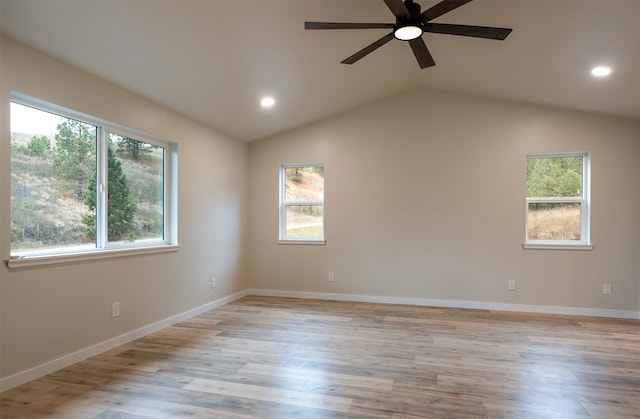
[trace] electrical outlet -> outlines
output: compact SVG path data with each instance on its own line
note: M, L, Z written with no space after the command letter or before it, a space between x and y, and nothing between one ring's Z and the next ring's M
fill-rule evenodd
M508 280L507 285L507 289L510 290L515 290L516 288L516 281L514 280Z
M217 278L213 277L211 279L211 289L216 288L217 284L216 286L216 279Z
M335 280L334 274L333 272L329 272L328 275L328 281L330 282L334 282Z
M610 283L604 283L603 286L602 292L606 295L610 295L612 292L612 287Z
M116 302L112 304L112 318L115 318L119 316L120 314L120 303L118 302Z

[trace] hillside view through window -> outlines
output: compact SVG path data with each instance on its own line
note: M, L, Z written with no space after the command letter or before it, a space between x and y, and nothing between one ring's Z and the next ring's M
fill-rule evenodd
M165 148L110 132L99 126L58 115L18 103L11 102L11 255L18 255L33 251L87 249L102 247L100 243L137 243L147 240L162 240L164 235L164 208ZM100 177L101 167L104 178Z

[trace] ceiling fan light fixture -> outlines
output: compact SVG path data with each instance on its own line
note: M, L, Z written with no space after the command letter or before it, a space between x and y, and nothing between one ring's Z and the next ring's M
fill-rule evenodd
M400 26L394 29L394 34L395 38L400 39L398 40L408 41L419 38L423 33L422 28L413 24L409 24L404 26Z

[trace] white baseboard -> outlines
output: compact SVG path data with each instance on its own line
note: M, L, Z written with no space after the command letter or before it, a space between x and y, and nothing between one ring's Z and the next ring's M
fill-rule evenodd
M4 378L0 379L0 393L31 381L99 354L178 323L226 304L248 295L246 290L217 300L157 322L126 333L48 362Z
M315 299L328 300L394 304L441 307L478 309L535 313L572 315L632 319L640 319L640 311L617 310L590 308L556 306L513 304L490 302L459 300L428 299L424 298L377 296L368 295L294 291L255 289L248 289L246 295L270 296Z
M473 301L381 296L295 291L256 289L247 289L168 318L132 331L32 368L4 378L0 379L0 393L8 390L104 352L175 324L234 301L248 295L301 298L327 300L363 302L441 307L462 308L554 314L636 319L640 319L640 311L613 310L589 308L511 304Z

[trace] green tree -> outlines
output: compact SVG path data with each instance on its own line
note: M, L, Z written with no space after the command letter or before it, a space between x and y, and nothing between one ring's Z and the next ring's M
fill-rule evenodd
M119 137L116 141L118 145L117 152L120 154L128 154L130 158L134 161L140 161L143 157L148 155L152 153L152 147L151 145L137 140L124 137Z
M34 135L30 140L27 146L28 149L32 155L40 157L44 157L51 149L51 143L50 139L46 136L42 135L40 136Z
M574 197L582 195L582 157L549 157L529 158L527 162L527 197Z
M58 180L62 188L69 191L74 196L79 199L83 199L89 180L95 177L95 161L96 127L75 120L67 119L57 126L57 131L55 135L56 145L54 152L54 169Z
M107 217L108 229L108 241L116 241L124 239L132 241L136 238L133 234L134 226L133 220L137 210L137 203L131 194L127 179L122 169L121 162L116 158L111 145L108 148L108 213ZM89 212L82 215L82 222L87 226L86 233L89 238L95 238L96 226L96 181L94 177L89 180L88 191L84 200L85 205L89 208Z

